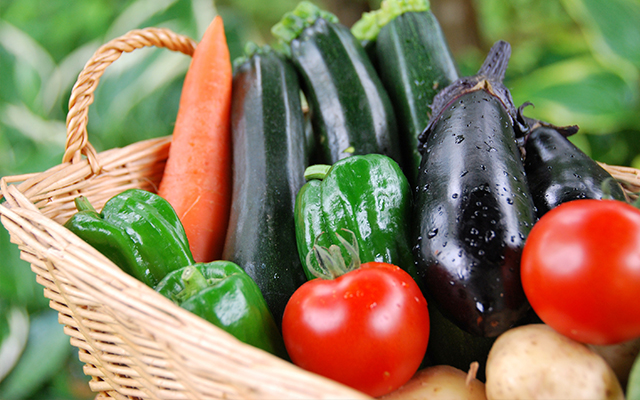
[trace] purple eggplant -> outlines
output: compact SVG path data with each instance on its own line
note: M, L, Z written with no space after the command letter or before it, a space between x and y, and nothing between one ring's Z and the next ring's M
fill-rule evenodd
M516 138L524 135L527 127L513 103L510 91L502 84L511 52L510 44L500 40L492 48L476 76L460 78L437 95L432 106L432 118L418 140L422 156L414 204L416 226L414 251L419 282L443 314L465 331L479 336L494 337L510 328L526 315L529 308L520 280L520 259L525 240L535 220L534 205L525 178L523 162Z
M525 169L527 179L536 209L536 214L539 218L550 210L565 202L578 199L601 199L605 197L626 201L626 195L622 188L605 169L573 144L567 137L579 131L577 126L558 127L542 121L525 118L530 128L524 139Z

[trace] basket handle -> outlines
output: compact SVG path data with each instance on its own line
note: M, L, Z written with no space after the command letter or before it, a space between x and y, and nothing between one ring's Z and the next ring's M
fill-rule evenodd
M145 47L150 47L154 46L180 52L187 55L192 56L196 46L196 42L190 38L173 32L167 29L150 27L131 31L102 45L88 61L79 75L71 93L69 101L69 109L66 120L67 136L62 163L80 161L82 154L86 156L94 174L99 173L101 168L97 159L97 153L94 147L89 143L87 130L88 116L88 108L94 99L94 92L105 69L124 53Z

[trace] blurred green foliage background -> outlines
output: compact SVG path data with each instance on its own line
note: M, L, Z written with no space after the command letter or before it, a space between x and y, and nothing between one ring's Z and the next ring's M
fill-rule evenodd
M511 42L513 53L505 81L518 105L530 100L535 106L527 108L526 114L559 125L578 124L581 131L570 139L594 159L611 164L640 167L640 0L432 0L432 9L443 28L463 76L475 74L491 45L499 38ZM101 44L132 29L149 26L166 27L197 40L216 13L223 16L232 58L240 56L245 42L271 43L270 27L297 4L298 0L198 0L0 0L0 176L39 172L60 163L64 149L67 103L72 86L86 61ZM0 231L0 399L90 399L96 395L90 392L76 350L72 348L26 262L20 261L17 246L10 244L6 229ZM91 142L100 151L171 133L177 110L182 82L189 62L188 57L165 50L145 49L123 56L105 72L90 110L88 129ZM379 7L379 0L318 0L313 2L335 14L349 27L365 11Z

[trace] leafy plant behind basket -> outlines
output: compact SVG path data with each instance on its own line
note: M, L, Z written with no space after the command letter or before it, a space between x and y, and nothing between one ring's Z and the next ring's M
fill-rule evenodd
M581 131L570 139L595 159L610 164L640 166L640 142L637 138L640 132L640 48L636 45L640 39L640 3L635 0L613 0L605 2L597 0L512 1L506 0L482 0L476 2L483 39L490 44L499 39L507 40L512 44L513 52L506 81L517 105L529 100L536 106L527 109L527 115L563 125L578 124Z
M482 42L488 46L497 39L511 40L514 50L507 79L516 101L532 100L537 106L530 113L546 115L550 121L559 124L580 124L583 130L572 139L596 159L612 164L629 165L640 152L638 90L639 47L628 44L636 44L638 5L637 0L543 0L539 1L477 0L476 5ZM59 163L64 147L67 104L71 87L84 64L98 46L130 29L146 26L163 26L198 39L214 13L213 0L101 0L83 1L53 0L0 1L0 176L39 172ZM89 126L93 145L101 150L171 133L184 71L188 61L182 56L159 51L155 53L125 55L104 77L90 111ZM59 340L49 355L57 354L41 369L25 369L32 352L37 352L42 342L30 340L17 367L0 384L0 399L13 392L15 398L45 399L60 398L91 398L75 348L71 348L67 340ZM11 305L28 311L31 318L31 338L49 330L61 335L62 330L42 293L42 289L4 230L0 228L0 313ZM235 0L219 0L217 11L224 16L232 57L239 55L246 40L267 41L269 27L296 4L297 0L277 0L270 2ZM473 73L478 69L483 49L468 49L455 54L462 67ZM616 104L584 102L589 89ZM605 62L611 53L611 60L622 60L623 70ZM339 0L318 2L344 7ZM576 75L573 71L586 69L588 74ZM379 1L370 0L371 7L377 7ZM433 5L447 0L432 0ZM330 9L338 15L341 9Z

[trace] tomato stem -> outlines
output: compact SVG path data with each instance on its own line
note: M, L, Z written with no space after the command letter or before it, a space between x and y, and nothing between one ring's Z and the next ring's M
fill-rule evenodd
M337 232L335 234L339 242L345 249L351 260L347 267L339 245L333 244L328 247L324 247L317 244L318 239L321 235L316 238L312 251L307 254L306 259L309 271L316 277L322 279L334 279L360 267L361 264L359 254L358 246L355 233L346 229L342 229L352 235L352 239L351 243ZM316 257L320 271L312 267L311 261L312 253Z

